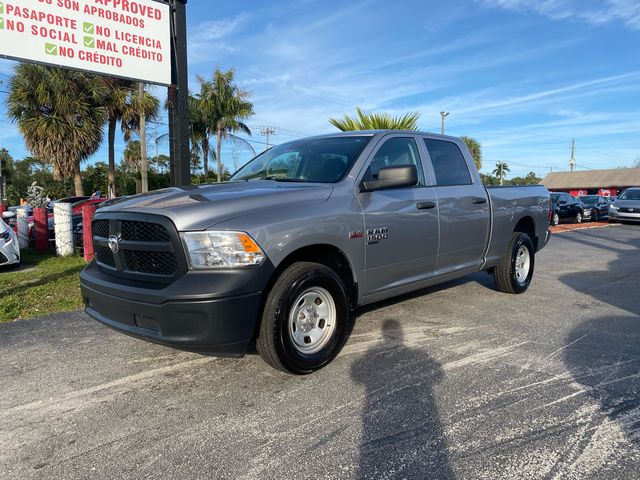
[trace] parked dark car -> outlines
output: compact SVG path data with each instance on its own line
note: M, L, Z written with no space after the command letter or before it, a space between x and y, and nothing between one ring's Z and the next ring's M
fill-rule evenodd
M51 202L50 201L50 206L53 211L53 203L72 203L72 232L74 232L74 246L75 244L75 230L77 225L82 223L82 207L87 204L103 203L108 200L104 198L80 197L67 197L67 198ZM55 246L55 226L53 213L49 213L48 215L49 247ZM31 249L35 247L35 229L31 227L29 233L30 245ZM30 217L30 228L33 224L33 219Z
M552 208L551 225L557 225L564 220L574 221L577 223L581 223L584 216L584 212L582 203L570 194L561 192L552 192L550 195Z
M583 220L590 220L594 222L608 218L611 201L606 197L595 195L587 195L576 198L583 203Z

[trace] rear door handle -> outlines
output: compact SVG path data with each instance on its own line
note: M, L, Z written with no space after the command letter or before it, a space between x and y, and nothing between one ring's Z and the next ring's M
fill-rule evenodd
M475 204L483 204L487 202L486 198L482 197L473 197L472 199L472 203Z
M417 209L423 210L426 209L430 209L435 208L436 204L435 202L431 201L426 201L424 202L420 202L416 204Z

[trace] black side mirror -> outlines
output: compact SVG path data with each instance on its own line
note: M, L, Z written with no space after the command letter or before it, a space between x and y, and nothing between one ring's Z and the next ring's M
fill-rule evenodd
M377 180L363 181L360 190L369 192L377 190L393 188L398 188L414 186L418 183L417 169L415 165L399 165L401 166L382 167L379 171Z

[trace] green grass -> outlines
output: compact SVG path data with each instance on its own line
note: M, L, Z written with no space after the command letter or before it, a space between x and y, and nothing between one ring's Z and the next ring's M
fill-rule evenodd
M76 255L69 257L57 257L51 253L39 254L29 251L22 251L22 267L18 270L12 270L7 267L0 268L0 322L6 322L18 319L26 319L58 312L73 310L82 307L82 302L79 285L79 273L85 264L82 257Z

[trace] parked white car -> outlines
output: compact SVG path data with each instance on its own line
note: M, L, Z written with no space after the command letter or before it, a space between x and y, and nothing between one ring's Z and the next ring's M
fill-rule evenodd
M21 258L17 237L14 231L4 220L4 214L3 216L3 220L0 220L0 267L8 265L19 265Z

